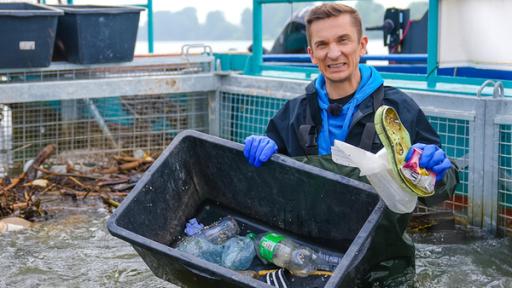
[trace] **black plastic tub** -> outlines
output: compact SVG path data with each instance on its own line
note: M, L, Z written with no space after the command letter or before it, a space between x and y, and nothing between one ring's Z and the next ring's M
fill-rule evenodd
M252 168L243 156L242 145L195 131L185 131L179 134L145 174L119 208L114 211L107 224L111 234L130 243L156 276L183 287L271 287L265 283L177 250L172 247L181 236L188 218L198 217L201 222L208 224L226 215L232 215L239 223L243 232L249 231L256 232L269 231L278 232L305 244L343 257L332 277L316 277L298 278L289 283L288 287L354 287L356 278L365 271L363 258L373 238L376 225L382 216L384 204L368 185L296 161L285 156L275 155L260 168ZM250 270L260 270L256 257Z
M132 61L133 58L140 14L143 8L124 6L109 6L75 5L70 6L62 5L55 5L54 7L63 10L65 14L59 20L55 44L56 60L62 57L69 62L80 64L94 64Z
M0 3L0 69L11 68L19 68L48 67L51 63L58 17L64 13L60 10L47 6L25 3Z

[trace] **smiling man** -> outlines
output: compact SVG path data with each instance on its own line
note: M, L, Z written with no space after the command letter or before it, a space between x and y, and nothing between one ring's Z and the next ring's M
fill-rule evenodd
M447 199L451 196L458 181L456 167L450 162L441 148L439 137L428 121L424 113L410 97L398 89L384 85L384 81L375 68L359 63L361 56L365 54L368 38L363 35L361 19L357 11L349 6L337 3L328 3L312 8L306 19L308 43L308 50L312 63L316 64L321 74L306 87L305 94L287 102L282 108L269 122L265 136L252 135L245 139L244 154L251 165L259 167L276 152L297 158L309 164L366 182L365 178L359 177L356 169L335 164L331 159L331 147L336 139L375 153L384 147L375 133L374 119L375 113L380 106L386 105L395 109L409 136L414 148L421 151L419 166L436 173L435 195L422 200L425 204L431 205ZM359 285L366 287L384 286L391 287L402 285L404 280L413 286L414 266L414 245L405 231L411 214L395 214L387 208L376 230L375 237L364 259L366 270L361 273L364 277L359 280Z

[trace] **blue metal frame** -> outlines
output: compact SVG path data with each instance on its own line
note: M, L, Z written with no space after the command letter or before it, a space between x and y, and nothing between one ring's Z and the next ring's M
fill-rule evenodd
M389 61L408 62L412 62L427 63L427 54L391 54L389 55L363 55L361 58L361 62L372 61ZM306 63L311 63L311 60L309 54L269 54L262 56L264 62L283 62Z
M251 66L249 72L252 74L260 74L261 70L263 50L262 28L263 30L262 15L262 0L253 0L253 38Z
M360 62L365 63L368 61L395 61L401 64L392 63L387 65L373 65L378 71L383 72L414 74L418 74L427 75L428 80L427 54L392 54L388 55L366 55L362 56ZM436 68L437 73L436 77L439 76L465 77L472 78L488 78L502 80L512 81L512 71L508 71L491 69L483 69L471 67L450 67L448 68ZM276 64L281 63L288 66L316 68L316 65L312 64L308 54L269 54L263 56L263 62Z
M439 5L438 0L429 0L428 25L427 54L428 52L427 69L427 88L435 88L437 80L438 54L438 15Z
M388 79L426 82L427 89L421 90L440 90L436 88L438 83L445 83L465 85L481 85L490 78L500 80L505 88L512 88L511 72L507 71L481 69L466 67L438 69L438 34L439 0L429 0L428 29L428 35L426 65L417 67L409 66L403 66L401 73L394 73L382 72L383 76ZM288 64L287 66L282 66L263 64L264 61L281 62L280 56L268 55L263 56L262 39L262 4L304 2L315 2L310 0L253 0L253 52L248 66L245 70L245 73L251 75L261 75L263 70L277 71L312 74L319 71L309 65L306 67L299 67ZM362 59L369 60L385 60L406 62L407 61L415 62L412 59L424 62L426 57L420 55L380 56L367 55ZM302 55L297 58L299 63L308 63L310 59ZM382 68L389 71L398 72L396 67ZM422 75L416 74L407 74L407 72L418 73L424 69L426 69ZM386 57L393 57L393 60L389 59L383 59ZM328 3L336 0L324 0Z
M147 34L148 32L148 51L150 54L154 53L154 36L153 29L154 31L153 18L153 1L151 0L147 0L146 4L139 4L135 6L146 8L147 10L148 20Z

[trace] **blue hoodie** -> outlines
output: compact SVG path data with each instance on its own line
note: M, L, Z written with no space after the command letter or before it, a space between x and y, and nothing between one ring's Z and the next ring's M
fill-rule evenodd
M322 74L316 79L315 84L318 96L318 100L321 111L322 125L317 139L319 155L324 155L331 154L331 147L334 143L334 139L342 141L346 139L353 116L359 104L372 94L379 87L383 84L383 79L374 67L362 64L359 64L359 69L361 76L361 80L353 98L348 103L343 106L341 113L337 117L327 112L327 108L329 105L329 100L325 85L325 79Z

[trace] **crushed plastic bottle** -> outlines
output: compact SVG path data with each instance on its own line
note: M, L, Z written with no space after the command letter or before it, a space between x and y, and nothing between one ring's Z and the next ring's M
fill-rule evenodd
M188 220L190 221L186 224L185 233L192 236L184 238L177 246L176 249L187 253L216 264L221 264L224 247L224 243L238 234L240 230L238 225L233 217L227 216L208 226L203 228L203 225L197 222L195 218Z
M199 233L194 236L196 237L203 238L209 241L214 244L219 244L219 245L224 243L229 239L239 234L240 230L239 226L234 218L230 216L226 216L220 220L208 226L203 228Z
M305 277L316 271L321 267L330 267L316 252L309 248L298 244L280 234L267 232L259 235L252 234L250 237L254 239L254 243L258 257L264 262L270 262L278 266L286 269L295 276Z
M249 268L256 253L254 245L253 240L248 237L236 236L227 241L224 246L221 265L227 268L235 270L245 270Z
M224 246L220 245L214 244L204 238L193 236L191 237L187 237L178 244L176 248L178 250L195 256L207 261L217 264L221 263Z

